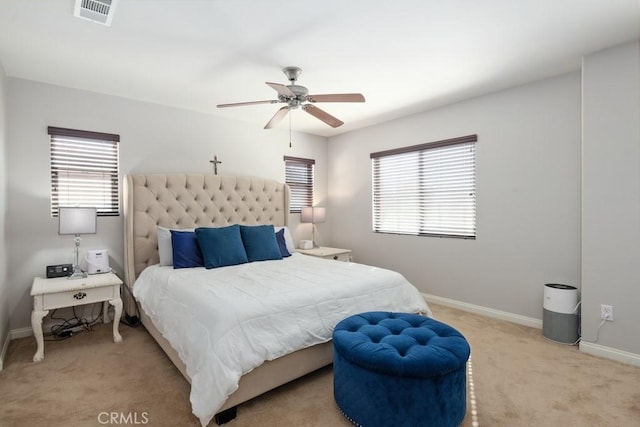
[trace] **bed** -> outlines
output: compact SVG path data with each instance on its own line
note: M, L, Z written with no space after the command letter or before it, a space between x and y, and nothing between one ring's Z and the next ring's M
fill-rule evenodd
M124 297L126 313L139 313L141 322L192 386L190 397L194 413L205 426L215 417L218 424L234 417L237 405L279 386L330 364L332 360L331 330L340 319L356 312L380 309L410 311L432 315L419 292L397 273L368 266L319 259L296 253L287 258L214 268L174 269L170 266L161 266L158 248L158 226L168 229L227 228L231 225L288 227L289 189L285 184L263 178L193 174L126 175L123 188L125 230L125 283L136 295L137 302L129 294ZM279 306L283 290L294 302L295 318ZM215 322L199 317L214 310L205 305L205 301L220 302ZM351 293L339 301L337 296L345 287L336 283L338 276L349 279ZM243 360L229 372L217 370L218 359L227 364L236 357ZM199 340L199 344L186 343L186 334L208 338ZM364 288L372 276L379 276L377 288ZM268 326L266 332L248 328L262 323ZM238 313L259 318L236 319ZM205 366L211 365L214 371L203 374ZM297 334L301 336L300 343L289 337ZM238 301L237 307L231 307L231 300ZM247 300L239 301L242 294L248 295ZM231 350L221 350L224 345L230 345ZM232 296L220 294L222 288ZM197 332L199 328L217 329ZM304 297L310 298L311 303L302 301Z

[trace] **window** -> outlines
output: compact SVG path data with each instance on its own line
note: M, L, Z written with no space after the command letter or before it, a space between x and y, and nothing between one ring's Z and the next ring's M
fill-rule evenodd
M370 154L372 161L373 200L373 231L382 233L469 238L474 239L476 235L475 147L477 135L468 136Z
M58 206L65 206L95 207L99 216L119 216L119 201L118 152L119 135L101 133L52 127L48 127L50 138L51 194L51 217L58 217Z
M313 205L314 170L315 160L284 156L285 166L285 182L289 185L291 194L290 203L290 213L299 213L303 207L309 207Z

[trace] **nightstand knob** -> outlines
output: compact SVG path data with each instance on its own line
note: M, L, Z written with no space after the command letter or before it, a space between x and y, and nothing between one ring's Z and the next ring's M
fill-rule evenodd
M338 256L336 255L334 255L333 258L333 260L338 260Z
M86 295L87 294L83 292L79 292L75 294L74 293L73 297L78 300L79 300L83 299Z

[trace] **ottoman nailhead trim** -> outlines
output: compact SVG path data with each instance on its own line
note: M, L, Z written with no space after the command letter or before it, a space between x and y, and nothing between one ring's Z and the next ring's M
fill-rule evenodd
M470 354L467 364L468 372L467 371L468 379L467 385L469 393L469 402L471 407L470 411L472 418L472 427L479 427L478 416L477 403L475 393L475 387L473 377L473 372L472 359Z
M357 427L364 427L353 420L345 413L340 409L340 410L344 417L354 425Z

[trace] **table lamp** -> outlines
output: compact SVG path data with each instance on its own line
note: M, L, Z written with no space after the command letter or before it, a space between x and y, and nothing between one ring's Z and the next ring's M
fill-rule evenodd
M300 219L302 223L312 223L312 240L314 249L319 246L315 242L315 223L325 223L325 207L304 207L301 211Z
M59 235L75 235L74 239L75 245L75 261L72 275L67 278L72 279L87 278L86 273L82 272L79 265L79 247L81 239L80 234L96 234L96 207L59 207L58 218L59 216Z

